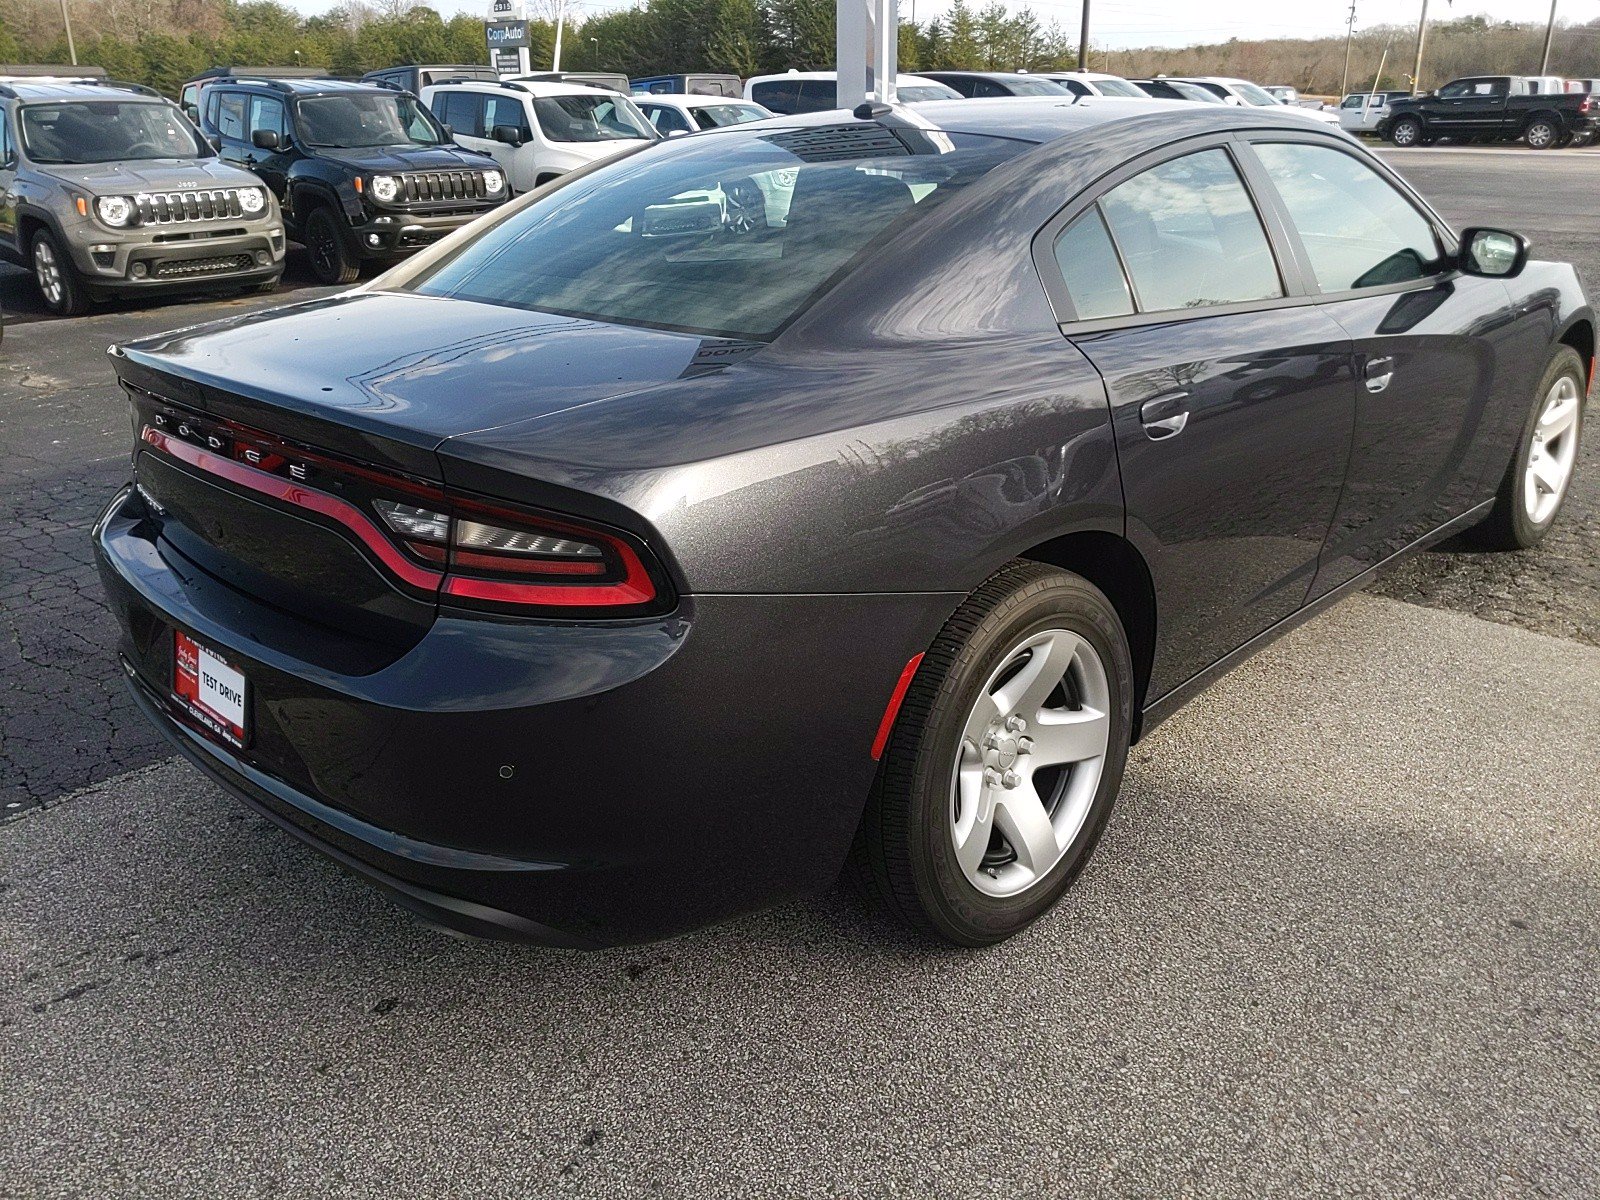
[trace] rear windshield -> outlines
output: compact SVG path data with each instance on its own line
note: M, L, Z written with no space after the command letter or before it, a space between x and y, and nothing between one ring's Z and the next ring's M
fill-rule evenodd
M954 89L942 84L926 83L913 85L896 86L897 100L904 103L914 103L961 98L961 94Z
M853 125L723 133L671 143L617 160L545 195L399 286L406 290L605 320L759 339L773 336L856 258L1028 146L1026 142L956 134L910 132L903 143L880 126Z
M630 100L618 94L574 94L561 96L542 96L533 98L533 108L544 135L551 141L568 143L599 142L613 140L650 140L654 138L652 127Z
M22 139L32 161L43 164L91 164L122 160L189 159L209 155L209 148L203 148L191 126L170 106L164 103L90 101L27 105L21 111Z
M1052 81L1043 78L1035 79L1020 75L1007 77L1006 85L1015 96L1037 96L1070 94L1067 89Z

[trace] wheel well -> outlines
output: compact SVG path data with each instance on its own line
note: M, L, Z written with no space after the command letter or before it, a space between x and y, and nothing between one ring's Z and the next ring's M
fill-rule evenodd
M1135 675L1134 727L1137 736L1154 657L1157 622L1156 599L1150 572L1140 553L1125 539L1112 533L1089 531L1064 536L1031 548L1017 557L1047 564L1071 571L1089 580L1105 594L1117 611L1128 637Z
M1559 132L1562 127L1561 116L1553 110L1537 110L1529 115L1524 125L1524 132L1536 121L1543 119L1550 121L1555 126Z
M546 172L538 175L535 180L535 187L541 187L554 180L559 178L564 172Z
M47 223L37 217L24 215L18 219L18 249L27 261L31 263L32 243L37 232L48 227Z
M1586 321L1578 321L1565 331L1560 338L1560 342L1574 349L1583 361L1588 380L1592 385L1594 370L1594 357L1596 348L1594 327Z

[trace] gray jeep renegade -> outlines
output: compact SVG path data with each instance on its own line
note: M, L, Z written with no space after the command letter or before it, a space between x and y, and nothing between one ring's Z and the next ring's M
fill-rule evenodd
M92 300L147 291L176 290L272 290L282 273L286 248L284 227L276 200L256 176L223 162L176 105L143 86L103 80L9 80L0 82L0 257L32 270L48 309L61 314L81 313Z

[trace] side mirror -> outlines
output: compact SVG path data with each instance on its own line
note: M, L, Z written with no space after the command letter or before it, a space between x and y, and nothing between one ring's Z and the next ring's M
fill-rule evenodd
M1464 274L1494 278L1510 278L1519 274L1527 263L1530 243L1524 237L1507 231L1475 227L1463 231L1457 265Z
M282 140L278 131L267 129L256 129L251 136L252 144L257 148L272 150L280 148Z
M185 104L183 108L184 113L192 123L198 125L200 118L198 107L193 104Z
M519 129L510 125L496 125L492 128L491 135L493 140L515 148L521 146L523 142Z

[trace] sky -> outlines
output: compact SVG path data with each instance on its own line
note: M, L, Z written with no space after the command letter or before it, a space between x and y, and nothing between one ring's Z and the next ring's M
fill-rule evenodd
M1095 44L1115 48L1147 46L1179 46L1238 38L1311 37L1343 34L1350 0L1169 0L1091 0L1091 38ZM1482 13L1494 19L1542 23L1549 19L1549 0L1430 0L1430 20ZM1356 0L1357 29L1374 24L1415 24L1422 0ZM1075 28L1080 18L1080 0L1006 0L1011 8L1031 7L1044 20ZM1600 18L1600 0L1557 0L1559 18L1575 23ZM949 0L900 0L902 18L925 21L945 8ZM490 0L431 0L431 5L446 15L461 11L487 13ZM570 0L572 11L595 13L633 6L633 0ZM286 0L293 7L311 14L333 7L336 0Z

